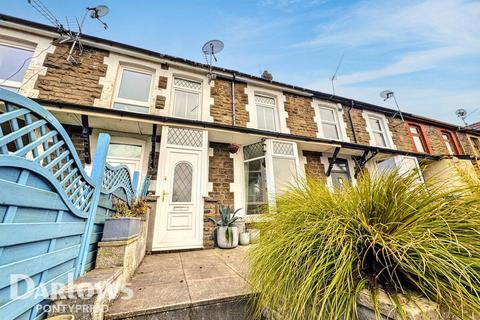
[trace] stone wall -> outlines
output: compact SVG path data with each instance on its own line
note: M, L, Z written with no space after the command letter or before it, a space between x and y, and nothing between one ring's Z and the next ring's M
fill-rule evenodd
M459 141L460 148L462 149L463 153L470 155L475 156L475 153L468 137L467 134L460 132L456 132L457 137Z
M85 165L85 141L82 136L82 127L76 126L72 126L64 125L64 128L72 141L72 142L79 157L83 165Z
M109 53L105 51L84 46L84 52L81 56L75 51L74 58L80 63L76 64L67 61L68 54L71 44L64 44L56 47L55 52L47 54L43 66L48 68L45 75L39 75L35 87L39 92L38 98L86 105L93 105L95 98L100 98L103 86L99 84L100 77L104 77L108 66L104 63L104 59Z
M231 81L221 79L217 79L211 89L211 97L214 102L210 109L210 114L213 118L215 122L231 125L233 124L232 105L232 85ZM235 82L235 110L236 126L246 127L247 123L249 120L249 115L246 109L246 105L248 104L248 97L245 92L246 84L244 83Z
M403 121L397 116L396 118L391 117L387 117L389 129L392 134L392 138L394 143L398 150L416 152L408 132L407 124Z
M322 155L323 154L319 152L309 151L303 150L303 154L306 159L305 170L307 177L315 179L319 179L326 180L325 170L325 166L322 164L320 159Z
M307 97L300 96L288 93L284 93L285 99L284 106L285 110L288 114L286 121L291 134L298 135L313 137L317 137L318 128L317 127L317 123L315 121L315 112L312 106L312 99Z
M212 183L212 190L209 194L209 199L205 200L204 211L204 248L212 248L214 245L214 241L213 234L215 225L208 218L218 216L218 210L219 206L234 206L234 196L233 192L230 192L230 183L234 183L234 168L233 161L228 150L228 144L210 142L210 146L213 150L213 154L209 159L209 182Z
M351 111L351 115L356 137L357 139L357 143L361 144L370 145L370 137L366 129L367 124L365 120L362 115L362 109L352 108ZM348 114L348 108L344 108L346 109L343 113L344 121L347 125L346 132L351 142L355 142L353 132Z

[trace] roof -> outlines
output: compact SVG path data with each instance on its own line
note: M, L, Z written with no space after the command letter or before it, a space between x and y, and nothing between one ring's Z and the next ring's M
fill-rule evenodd
M392 116L399 112L396 110L364 102L350 98L330 94L277 81L269 80L253 75L230 69L218 67L213 67L213 70L238 76L261 82L279 86L308 94L316 98L342 104L343 105L382 113ZM158 52L102 38L96 37L91 35L83 34L82 38L89 41L144 54L149 56L167 60L205 69L210 68L206 64L174 56L168 55ZM473 134L480 134L477 130L473 130L468 127L461 127L457 125L405 112L402 112L403 117L407 120L432 124L445 128L462 132L467 132ZM0 25L2 20L8 22L38 29L50 32L58 33L57 27L55 27L11 16L0 13Z

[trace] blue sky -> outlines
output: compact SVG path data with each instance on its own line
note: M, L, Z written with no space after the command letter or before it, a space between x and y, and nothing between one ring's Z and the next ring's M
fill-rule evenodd
M225 50L218 55L218 65L257 75L264 69L269 69L275 80L332 93L330 79L340 59L344 55L336 80L336 94L392 108L394 101L383 102L378 93L386 88L394 91L402 110L454 123L460 123L453 112L461 106L471 112L468 122L480 121L480 91L480 2L457 0L395 1L298 0L220 1L110 1L78 1L42 0L59 18L82 16L85 7L100 4L107 4L112 12L104 19L110 26L106 31L97 23L89 20L85 29L86 33L181 57L203 62L201 47L208 39L222 39L225 43ZM27 0L0 0L2 13L45 23L45 19L27 4Z

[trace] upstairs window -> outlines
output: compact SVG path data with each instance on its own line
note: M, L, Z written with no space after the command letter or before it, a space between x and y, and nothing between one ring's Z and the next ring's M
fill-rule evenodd
M372 115L368 115L368 122L373 138L372 136L375 146L382 147L388 147L387 137L386 132L385 125L383 121L380 117L377 117Z
M34 51L23 48L4 44L0 44L0 87L16 92L21 86Z
M149 113L149 104L152 80L152 74L145 72L130 69L122 68L121 73L121 79L118 87L117 94L113 107L116 109L142 113Z
M338 113L336 109L334 108L319 106L320 126L321 136L327 139L337 140L341 140L341 136L339 128L339 124Z
M422 131L420 126L412 124L408 124L409 130L410 135L413 141L415 149L418 152L428 153L428 149L425 137Z
M200 104L200 95L202 86L201 82L194 81L181 78L174 78L174 96L173 115L176 117L197 120L199 119L201 107Z
M255 100L257 119L257 128L272 131L276 131L276 102L274 98L266 96L260 95L255 95Z
M447 150L448 155L459 154L458 150L456 147L453 137L451 133L447 131L441 131L441 136Z

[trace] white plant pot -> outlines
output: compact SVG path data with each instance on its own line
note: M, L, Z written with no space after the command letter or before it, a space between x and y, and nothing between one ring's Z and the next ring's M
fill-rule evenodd
M217 243L220 248L226 248L224 249L234 248L238 246L239 238L238 228L236 227L227 227L221 226L223 227L218 227L216 232L217 236ZM229 232L229 237L227 240L227 228L231 229L231 232Z
M249 230L250 234L250 243L255 243L258 239L260 235L260 230L256 229L251 229Z
M244 233L240 233L240 240L239 238L240 245L246 245L250 244L250 233L248 232L242 232Z

